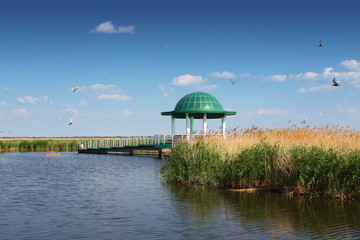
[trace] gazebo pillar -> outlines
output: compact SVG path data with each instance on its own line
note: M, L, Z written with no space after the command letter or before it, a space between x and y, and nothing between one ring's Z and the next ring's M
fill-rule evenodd
M222 118L222 133L225 138L226 135L226 116L225 114Z
M190 114L186 113L186 130L187 140L190 140L190 122L189 115Z
M203 120L203 133L205 137L207 133L207 115L208 114L204 113Z
M175 119L175 118L172 114L171 119L171 134L172 132L171 136L172 140L172 144L174 144L174 135L176 134Z
M172 132L171 130L172 135L175 135L176 133L175 118L172 114L171 119L171 128Z
M191 139L195 138L194 137L194 117L192 117L194 116L190 117L190 131Z

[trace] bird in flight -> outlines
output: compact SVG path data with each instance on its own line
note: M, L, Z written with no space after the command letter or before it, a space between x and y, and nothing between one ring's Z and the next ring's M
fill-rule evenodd
M322 47L323 45L321 39L318 45L318 46Z
M338 82L337 82L335 78L333 78L332 83L333 81L333 86L340 86Z
M72 92L76 92L79 88L77 87L73 87L72 90Z
M53 103L51 99L50 104L52 107L53 105Z
M238 80L233 81L231 78L230 80L233 86L234 84L235 86L235 84Z
M68 125L72 125L73 123L73 118L72 116Z
M302 124L306 124L307 120L307 118L306 118L300 123Z

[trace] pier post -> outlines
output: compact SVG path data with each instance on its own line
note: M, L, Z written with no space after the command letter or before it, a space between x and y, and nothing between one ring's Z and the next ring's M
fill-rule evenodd
M133 152L133 149L130 149L129 153L131 157L134 153Z
M158 152L158 157L161 158L162 156L162 149L159 149Z

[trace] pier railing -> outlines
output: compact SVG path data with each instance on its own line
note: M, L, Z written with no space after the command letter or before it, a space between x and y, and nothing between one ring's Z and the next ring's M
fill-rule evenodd
M173 145L173 141L174 139L172 135L155 135L153 136L144 136L122 137L115 138L95 139L89 139L79 140L77 144L77 149L92 149L107 148L126 147L130 147L143 145L159 147L160 148L166 146Z
M110 138L102 138L82 139L78 141L77 146L77 150L86 149L102 149L121 148L151 146L157 148L173 148L177 142L182 141L186 141L188 136L184 134L182 135L165 135L143 136L120 137ZM195 139L205 137L202 135L192 135L191 139Z

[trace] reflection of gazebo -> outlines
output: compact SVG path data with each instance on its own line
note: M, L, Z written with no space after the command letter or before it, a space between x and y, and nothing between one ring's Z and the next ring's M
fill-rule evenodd
M205 136L207 132L207 119L222 119L222 124L221 126L223 135L225 135L226 129L226 115L234 115L237 113L234 111L225 111L219 101L213 96L207 93L201 92L195 92L186 95L182 98L179 101L176 105L174 110L169 112L162 112L160 115L171 116L172 120L172 135L175 135L175 119L186 119L186 132L188 140L194 132L194 119L203 119L203 130Z

